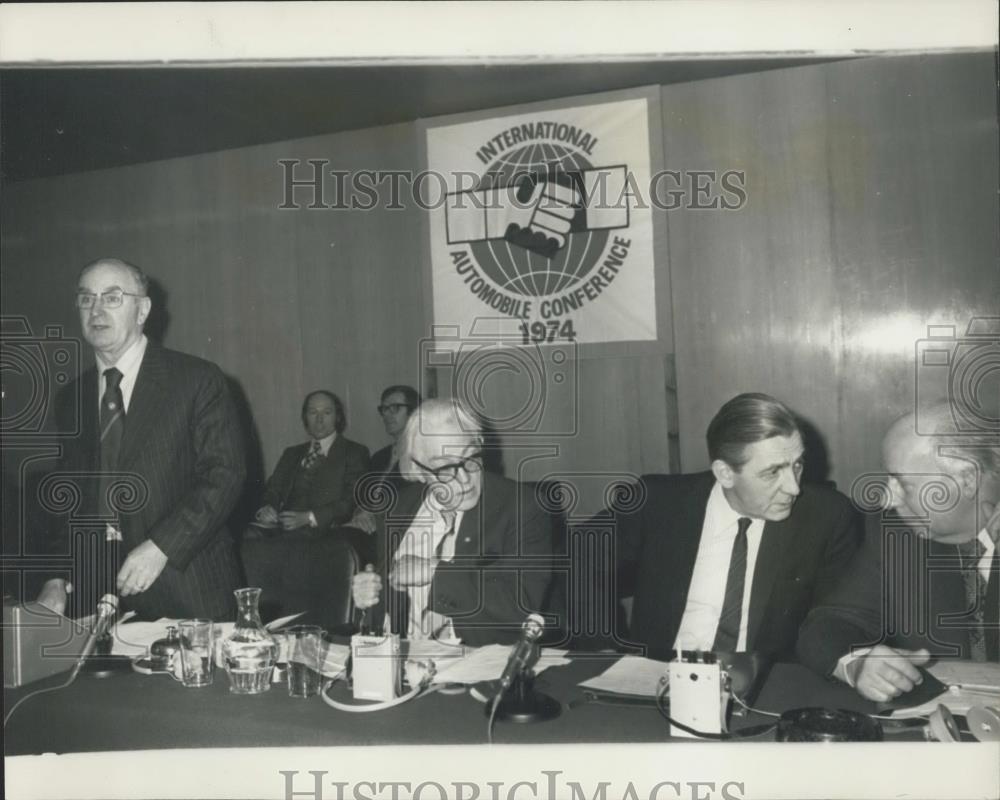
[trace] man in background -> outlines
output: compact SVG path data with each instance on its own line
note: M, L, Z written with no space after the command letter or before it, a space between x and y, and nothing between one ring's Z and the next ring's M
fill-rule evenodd
M888 476L888 506L895 514L868 513L864 546L835 594L809 615L799 641L800 659L821 674L830 675L853 686L863 697L884 703L921 683L920 667L934 657L1000 662L998 639L1000 606L997 542L1000 523L1000 431L968 434L956 429L950 404L942 403L924 407L897 420L883 438L883 460Z
M299 529L325 530L334 525L341 525L351 518L355 508L355 484L368 468L369 452L367 448L342 436L347 422L343 404L334 393L324 390L310 392L304 399L301 415L309 440L286 449L279 460L265 490L262 507L256 513L256 521L264 526L280 527L287 531Z
M802 485L804 446L796 417L784 404L764 394L741 394L724 404L708 426L707 442L712 471L688 475L642 477L647 500L639 510L620 519L618 552L620 597L634 596L630 639L646 646L648 657L669 660L676 649L733 652L753 651L769 659L793 659L799 626L811 608L835 585L858 546L858 533L849 499L830 488Z
M147 278L138 267L116 258L103 258L84 267L78 279L75 297L84 338L94 350L96 365L79 376L79 391L65 391L56 402L57 421L64 431L77 410L70 406L80 397L80 435L67 440L58 470L79 483L82 514L103 520L96 554L74 565L74 581L54 577L46 582L38 600L63 613L69 592L76 590L78 611L107 591L117 593L142 618L233 618L239 571L227 520L239 496L245 472L243 444L226 378L215 364L151 344L142 331L151 310ZM65 553L70 539L70 521L59 518L49 545L53 554Z
M376 452L371 459L368 473L361 481L357 495L358 508L348 525L369 533L375 532L375 510L383 506L402 488L404 481L399 469L398 440L410 416L419 405L421 400L419 393L412 387L405 385L392 385L383 390L377 409L387 434L392 440L390 444Z

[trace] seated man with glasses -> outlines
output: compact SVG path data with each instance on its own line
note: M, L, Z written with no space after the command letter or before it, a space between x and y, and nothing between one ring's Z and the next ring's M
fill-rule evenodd
M358 508L348 525L370 534L375 532L375 512L384 506L386 500L398 493L405 481L399 470L398 441L412 412L419 406L421 399L419 393L413 387L405 385L391 385L383 391L377 408L386 432L392 439L392 443L377 451L371 458L368 474L360 481L357 499Z
M551 522L528 488L482 469L482 424L458 401L430 400L421 405L410 418L400 439L400 467L404 476L417 482L405 485L395 506L377 519L376 544L379 553L377 570L371 567L353 578L354 603L377 628L384 621L392 631L411 638L434 638L477 646L516 641L525 617L532 612L560 613L552 605ZM548 617L553 627L563 622L560 615Z

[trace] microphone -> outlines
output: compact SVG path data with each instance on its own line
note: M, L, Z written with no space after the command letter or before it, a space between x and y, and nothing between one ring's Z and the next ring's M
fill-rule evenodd
M90 634L82 651L73 669L70 681L74 680L84 665L85 661L92 653L98 639L102 637L110 628L117 616L119 603L117 596L109 593L104 595L98 603L95 617Z
M537 662L539 655L537 643L543 632L544 626L544 620L539 614L530 614L522 625L520 639L512 648L507 663L500 679L500 687L498 697L508 690L517 676L523 673Z

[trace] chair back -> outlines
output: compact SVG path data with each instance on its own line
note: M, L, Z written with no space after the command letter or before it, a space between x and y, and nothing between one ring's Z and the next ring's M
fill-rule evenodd
M261 587L261 615L265 622L293 613L308 612L309 621L331 630L351 623L353 610L351 584L353 576L358 571L358 561L353 547L344 539L330 533L324 535L290 532L264 538L245 539L240 548L248 585Z

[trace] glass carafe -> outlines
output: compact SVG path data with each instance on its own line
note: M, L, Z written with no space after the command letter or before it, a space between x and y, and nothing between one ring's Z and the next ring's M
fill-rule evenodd
M230 692L237 694L258 694L270 690L272 671L278 655L278 644L263 626L259 613L258 605L261 592L261 588L243 588L235 591L238 607L237 618L233 632L223 643L223 660L230 684Z

